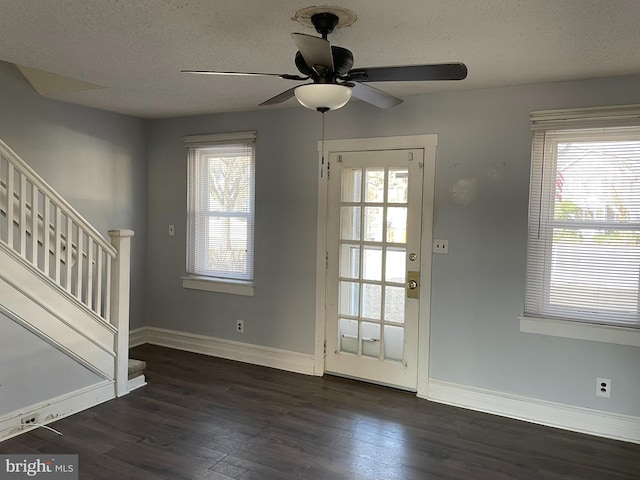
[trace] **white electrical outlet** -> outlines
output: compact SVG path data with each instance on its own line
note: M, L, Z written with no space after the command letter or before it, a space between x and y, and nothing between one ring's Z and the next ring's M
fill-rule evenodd
M236 329L237 332L240 333L244 333L244 321L242 320L237 320Z
M448 240L438 239L434 239L433 244L433 253L442 254L447 254L448 252Z
M611 380L604 378L597 378L596 391L596 396L610 398L611 392Z
M21 418L21 424L24 425L30 425L37 424L39 419L39 415L37 414L32 414Z

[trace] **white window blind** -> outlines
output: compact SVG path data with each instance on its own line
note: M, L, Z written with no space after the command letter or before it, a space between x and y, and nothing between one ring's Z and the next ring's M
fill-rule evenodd
M254 197L254 162L255 156L254 131L235 134L207 135L187 137L183 139L188 148L188 217L187 274L231 280L253 281Z
M571 117L563 120L559 112L545 122L540 114L531 116L535 131L533 139L525 316L555 318L618 325L640 327L640 126L630 126L640 123L637 118L620 118L615 116L615 109L609 109L607 118L594 118L586 112L573 111ZM586 124L590 128L575 128Z

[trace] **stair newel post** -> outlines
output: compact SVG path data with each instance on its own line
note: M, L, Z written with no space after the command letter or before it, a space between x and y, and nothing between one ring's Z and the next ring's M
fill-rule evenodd
M109 230L108 233L111 238L111 243L117 251L117 256L112 260L110 308L111 312L111 323L117 329L116 352L116 396L120 397L128 393L129 323L130 291L130 262L131 238L134 234L133 230L121 229L117 230Z

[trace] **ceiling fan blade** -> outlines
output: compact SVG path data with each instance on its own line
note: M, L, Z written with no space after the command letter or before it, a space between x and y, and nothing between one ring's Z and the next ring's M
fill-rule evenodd
M292 33L291 35L297 47L308 66L315 69L322 77L325 73L320 71L322 68L327 70L327 73L333 73L334 68L332 52L330 42L322 38L299 33ZM319 71L318 67L322 67Z
M352 92L352 96L371 104L380 108L391 108L403 102L403 100L385 92L365 84L357 82L353 82Z
M298 75L288 74L267 73L255 72L236 72L224 71L202 70L181 70L181 73L186 73L208 75L231 76L274 76L285 79L296 80L307 80L309 77L303 77Z
M358 82L412 81L453 80L461 80L466 78L468 71L466 65L462 63L445 63L443 64L434 64L405 66L375 67L359 68L351 70L346 79Z
M275 105L283 102L296 95L294 92L297 87L293 87L259 104L258 106L266 106Z

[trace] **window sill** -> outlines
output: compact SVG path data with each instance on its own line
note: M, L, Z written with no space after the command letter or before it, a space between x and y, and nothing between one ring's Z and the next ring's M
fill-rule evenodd
M524 333L530 333L593 341L640 347L640 329L629 327L614 326L594 324L582 322L542 318L520 316L520 331Z
M226 281L207 277L188 276L186 277L182 277L182 282L183 288L214 292L231 294L245 296L254 296L254 284L250 282L237 281L231 280Z

